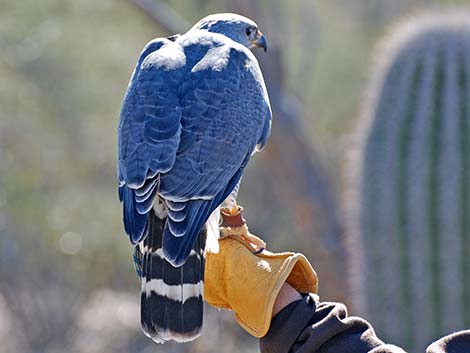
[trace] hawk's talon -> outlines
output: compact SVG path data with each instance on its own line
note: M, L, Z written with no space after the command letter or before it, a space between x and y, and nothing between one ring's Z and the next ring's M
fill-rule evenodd
M252 253L255 255L258 255L262 253L265 249L266 248L262 247Z

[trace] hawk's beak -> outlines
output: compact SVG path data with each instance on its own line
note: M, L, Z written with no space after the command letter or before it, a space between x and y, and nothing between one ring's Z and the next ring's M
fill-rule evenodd
M257 39L255 39L252 43L253 47L259 48L263 48L266 53L267 49L267 42L265 36L260 32L262 31L258 31L258 34Z

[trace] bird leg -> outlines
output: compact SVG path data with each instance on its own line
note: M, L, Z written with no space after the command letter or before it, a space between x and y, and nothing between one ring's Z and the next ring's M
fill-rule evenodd
M230 213L230 215L234 216L241 212L242 207L239 207L236 201L237 200L233 200L233 202L231 206L229 211Z
M234 238L238 238L256 254L261 253L266 248L266 244L263 240L249 232L245 219L243 217L243 208L234 202L234 205L229 205L226 207L221 208L221 219L222 221L220 231L221 238L228 236Z

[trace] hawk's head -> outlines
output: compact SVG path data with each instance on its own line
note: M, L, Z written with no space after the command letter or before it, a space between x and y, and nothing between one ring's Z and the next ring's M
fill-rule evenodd
M250 19L240 15L229 13L224 13L222 14L216 14L210 15L200 20L192 29L197 29L206 30L210 32L222 34L243 45L249 48L263 48L265 52L267 49L267 43L265 38L254 21L250 20Z

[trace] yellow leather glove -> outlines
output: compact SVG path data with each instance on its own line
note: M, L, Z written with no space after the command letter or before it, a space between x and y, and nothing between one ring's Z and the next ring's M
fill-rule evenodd
M316 293L318 281L317 276L307 259L302 254L289 252L274 253L264 250L265 244L261 239L249 233L248 229L242 217L242 210L240 206L238 212L232 215L228 209L223 209L221 213L223 220L218 253L206 252L204 295L206 302L215 307L232 310L238 323L249 333L256 337L263 337L268 331L271 321L274 303L282 286L286 282L302 293Z

